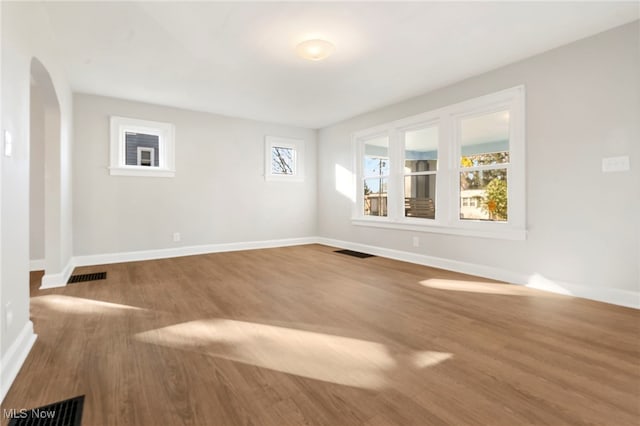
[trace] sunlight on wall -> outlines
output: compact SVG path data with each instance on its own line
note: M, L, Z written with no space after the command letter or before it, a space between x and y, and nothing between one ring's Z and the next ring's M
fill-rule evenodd
M355 202L355 177L353 173L347 169L337 164L335 166L335 173L336 191L348 198L351 202Z
M209 355L295 375L333 383L369 389L379 389L388 384L387 375L401 367L385 345L364 340L249 322L219 319L186 322L134 335L137 340L162 346L195 350ZM408 355L419 368L437 364L451 356L437 352L420 352L414 356Z
M101 313L111 315L115 315L119 314L124 310L147 310L145 309L133 306L100 301L90 299L59 295L46 295L31 298L31 303L35 306L47 309L52 309L60 312L80 314L90 314Z
M539 274L533 274L528 280L526 287L533 288L550 292L565 295L572 295L571 291L548 279Z

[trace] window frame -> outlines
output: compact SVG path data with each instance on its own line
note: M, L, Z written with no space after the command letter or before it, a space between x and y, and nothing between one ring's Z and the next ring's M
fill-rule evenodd
M514 240L526 240L526 232L525 132L525 86L518 86L370 128L353 133L352 142L356 180L356 201L353 205L352 220L353 225L468 236ZM460 123L463 119L505 110L509 110L509 162L494 166L507 169L508 220L504 222L460 219L460 163L461 141ZM430 127L435 122L438 126L438 151L436 175L435 219L405 217L404 204L404 155L405 141L402 135L408 130ZM383 134L389 135L390 174L388 196L388 217L365 217L363 207L363 179L362 166L364 141Z
M264 176L266 181L296 182L300 182L304 181L304 140L284 137L266 135L265 138L265 149ZM292 149L294 152L293 158L294 162L292 174L281 174L272 172L272 148L277 147Z
M175 126L171 123L116 116L110 116L110 164L109 171L110 175L123 176L168 177L175 177ZM158 136L158 166L126 165L126 132ZM153 161L156 155L154 151Z

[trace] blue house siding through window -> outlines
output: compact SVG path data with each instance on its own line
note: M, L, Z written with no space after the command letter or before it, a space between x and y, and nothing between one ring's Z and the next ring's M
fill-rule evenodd
M151 148L154 150L153 161L153 167L159 167L159 136L139 133L126 132L125 137L125 164L128 165L134 166L138 165L138 147L147 148Z

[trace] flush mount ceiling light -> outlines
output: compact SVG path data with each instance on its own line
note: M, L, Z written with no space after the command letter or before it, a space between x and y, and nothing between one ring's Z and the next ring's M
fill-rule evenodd
M296 50L297 54L301 57L308 60L317 61L322 60L328 57L334 50L334 45L327 41L319 39L313 39L304 41L297 45Z

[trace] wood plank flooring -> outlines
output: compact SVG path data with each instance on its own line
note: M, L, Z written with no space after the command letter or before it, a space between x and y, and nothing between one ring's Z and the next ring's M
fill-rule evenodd
M359 259L335 253L331 247L310 245L78 268L75 273L107 271L107 280L73 284L61 289L37 291L38 273L32 275L31 313L38 339L3 403L3 409L34 407L85 394L84 426L113 425L473 425L638 425L640 421L640 315L636 310L537 291L378 257Z

